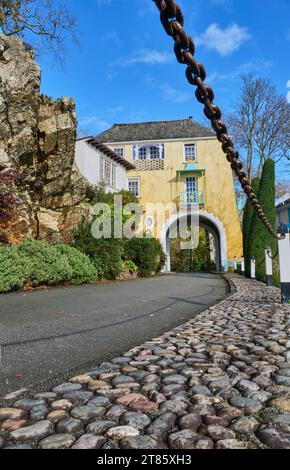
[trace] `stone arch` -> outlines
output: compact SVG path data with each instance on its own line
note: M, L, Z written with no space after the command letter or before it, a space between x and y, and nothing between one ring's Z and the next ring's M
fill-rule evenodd
M199 211L199 225L204 228L213 235L215 241L216 253L217 257L216 266L217 271L226 272L228 271L227 246L227 241L226 232L223 224L218 217L206 211ZM182 219L192 216L197 216L195 212L181 212L171 216L162 229L160 238L162 246L167 258L165 270L167 272L171 272L170 251L170 244L169 231L172 226Z

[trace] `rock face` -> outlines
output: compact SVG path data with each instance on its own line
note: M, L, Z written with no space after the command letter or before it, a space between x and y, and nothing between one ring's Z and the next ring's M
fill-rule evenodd
M90 216L90 208L86 201L86 188L90 185L80 174L74 164L76 131L76 119L75 104L72 99L64 98L55 101L40 94L40 68L34 60L32 51L16 37L7 37L0 34L0 170L11 167L19 169L25 176L25 190L14 221L7 230L10 241L17 241L30 236L49 241L70 241L73 230L82 218Z

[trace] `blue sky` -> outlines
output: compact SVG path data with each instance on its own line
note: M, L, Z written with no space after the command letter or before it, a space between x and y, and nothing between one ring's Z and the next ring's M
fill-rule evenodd
M187 84L184 74L185 68L177 63L172 51L172 39L166 35L160 24L158 11L152 0L66 0L71 11L78 19L80 42L80 49L69 43L64 71L52 65L51 58L43 55L40 59L42 70L42 92L55 98L62 96L75 97L80 130L89 134L97 134L117 122L134 122L185 118L191 115L198 120L203 121L202 107L194 100L194 89ZM187 31L195 38L197 45L196 57L205 64L208 74L208 82L216 90L216 101L226 112L230 111L239 89L239 78L242 73L251 72L271 79L282 94L287 95L287 83L290 79L289 60L290 32L289 20L290 14L290 0L181 0L180 4L185 14Z

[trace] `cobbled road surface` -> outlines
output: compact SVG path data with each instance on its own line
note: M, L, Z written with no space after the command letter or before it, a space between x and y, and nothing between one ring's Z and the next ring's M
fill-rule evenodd
M226 284L222 278L213 274L179 275L172 274L148 279L94 286L85 286L35 291L25 294L18 293L0 296L0 339L1 351L0 374L0 397L10 392L36 385L40 390L64 380L85 367L95 366L105 360L110 360L121 353L194 317L198 313L225 296ZM73 371L68 376L66 371Z
M238 291L222 302L197 315L194 319L103 364L56 386L52 390L17 401L0 409L0 448L24 448L37 447L43 449L71 448L79 449L229 449L266 448L290 449L290 315L289 306L281 306L279 289L269 288L260 283L231 275Z

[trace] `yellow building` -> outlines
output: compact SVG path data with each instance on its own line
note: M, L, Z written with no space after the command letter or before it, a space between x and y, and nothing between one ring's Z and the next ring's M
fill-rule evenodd
M128 189L140 198L142 206L146 209L146 218L154 227L154 235L160 239L167 256L167 270L170 270L170 229L182 219L188 218L191 212L196 212L197 206L199 210L199 225L207 230L212 236L215 242L216 260L217 270L227 271L234 258L242 256L242 237L235 197L232 172L219 143L212 131L189 118L184 120L138 123L140 124L116 124L111 128L98 136L97 140L104 143L116 153L135 165L135 170L128 171ZM165 212L163 219L155 215L163 206L173 206Z

